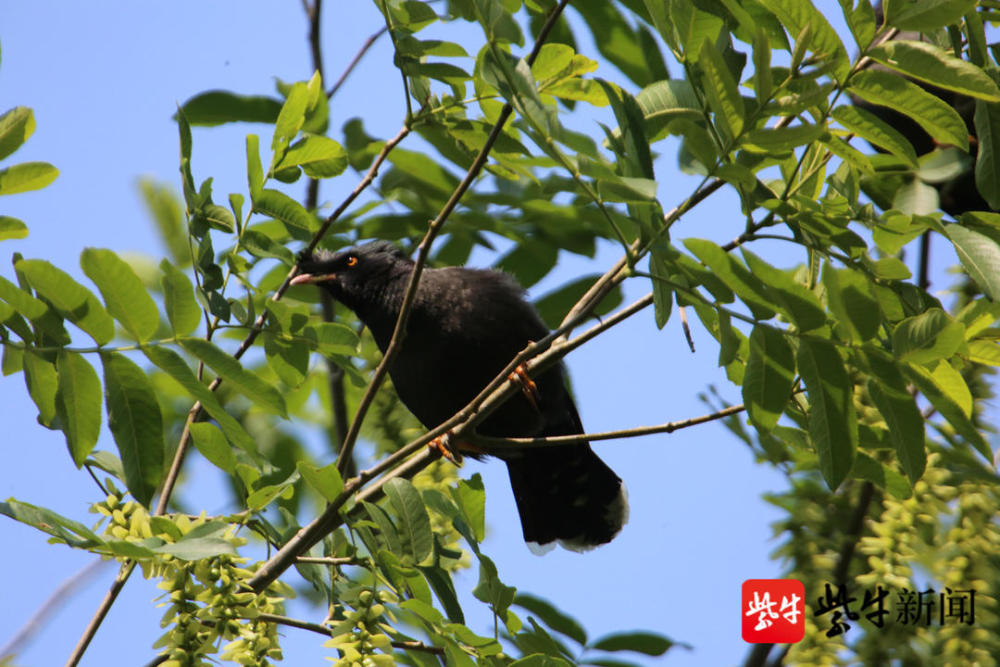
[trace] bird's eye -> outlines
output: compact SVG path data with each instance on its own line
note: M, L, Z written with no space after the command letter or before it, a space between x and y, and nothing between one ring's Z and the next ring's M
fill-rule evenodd
M349 255L346 259L346 265L349 267L355 267L358 263L358 258L353 255Z

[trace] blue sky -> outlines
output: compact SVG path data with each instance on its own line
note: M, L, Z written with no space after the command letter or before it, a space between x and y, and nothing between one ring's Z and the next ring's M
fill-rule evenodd
M135 187L141 175L179 187L177 132L171 117L178 103L201 91L218 88L251 94L273 94L273 76L289 81L308 79L311 73L304 14L295 2L70 3L39 0L5 4L1 28L0 112L19 104L34 108L38 130L12 161L46 160L60 168L60 177L46 190L0 199L0 213L26 220L31 230L28 239L2 242L0 275L11 277L11 253L50 260L86 282L78 268L80 250L90 245L158 260L163 253ZM755 463L748 449L717 423L666 435L596 444L595 449L629 485L631 522L613 543L583 555L558 550L539 558L524 547L506 474L499 462L467 464L461 474L482 473L486 483L488 535L482 549L495 560L505 583L549 600L581 621L592 637L618 631L650 629L695 646L692 653L677 649L665 661L679 666L741 662L748 646L740 640L739 597L742 580L778 576L781 567L767 558L774 545L769 524L780 515L760 499L761 492L784 489L784 477ZM713 383L731 403L740 403L739 392L716 366L717 345L698 325L693 326L698 353L688 351L676 316L658 332L650 309L584 347L567 358L585 427L593 432L677 420L708 412L697 396ZM61 434L38 426L20 374L0 379L5 464L0 470L0 496L43 505L89 524L88 503L100 499L91 480L72 465ZM60 584L93 560L91 555L47 544L42 533L2 518L0 562L7 574L0 612L1 646ZM402 125L402 94L387 40L374 47L331 105L332 137L350 117L361 116L370 135L388 138ZM82 663L91 665L143 663L155 654L150 645L161 632L153 585L136 576L131 580ZM39 633L18 660L20 665L52 665L66 659L116 571L109 565L81 587ZM214 176L216 193L245 192L244 136L268 133L264 126L240 126L195 130L193 163L197 181ZM338 75L366 37L380 27L380 18L369 3L326 3L324 43L328 81ZM729 240L743 224L735 198L723 191L685 218L676 228L679 235ZM610 244L593 260L562 254L557 272L531 290L537 296L583 273L603 272L619 255ZM674 206L697 182L677 171L673 144L659 144L656 166L664 206ZM287 664L305 664L330 654L318 636L287 629L283 645ZM225 497L219 477L202 462L191 462L196 487L185 496L211 509ZM486 608L467 595L463 602L474 629L487 634L493 626ZM335 203L358 182L350 173L324 185L321 198ZM476 583L475 570L458 575L458 586L467 593ZM323 613L298 604L290 612L317 622ZM639 278L625 286L633 300L650 290ZM622 82L615 69L602 65L599 75ZM107 431L98 446L114 450ZM578 128L599 133L595 123L586 121ZM600 120L613 125L609 109Z

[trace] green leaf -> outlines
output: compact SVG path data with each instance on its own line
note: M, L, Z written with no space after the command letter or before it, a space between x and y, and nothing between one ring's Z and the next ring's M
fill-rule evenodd
M123 467L119 457L108 451L100 450L92 452L88 459L87 463L113 476L115 479L124 481L125 476Z
M430 586L451 623L464 624L465 618L450 574L439 567L418 567L420 571Z
M335 462L323 467L319 467L307 461L298 461L296 468L304 480L328 502L334 501L343 490L344 484Z
M522 287L529 288L547 275L558 261L559 247L555 244L547 240L541 240L531 237L517 244L497 261L495 267L514 276Z
M592 644L589 648L606 651L632 651L651 656L658 656L662 655L675 645L674 641L662 635L648 632L628 632L608 635L599 639Z
M125 483L132 495L142 504L148 506L162 477L164 458L164 439L162 416L153 385L143 370L123 355L111 351L101 354L103 366L109 427L117 445L125 473Z
M856 2L852 0L839 0L848 26L860 50L866 49L871 43L876 32L876 15L870 3L864 0Z
M231 233L235 231L235 218L230 210L220 205L210 203L203 206L198 212L197 217L207 223L210 227L224 232Z
M201 403L203 409L216 421L231 443L239 447L253 456L257 453L256 441L250 436L240 423L225 410L219 402L215 393L211 392L205 384L197 378L192 370L181 356L169 349L162 347L144 347L143 352L150 361L173 378L193 397Z
M809 48L821 58L830 59L833 68L833 75L842 82L850 69L850 62L847 53L836 32L823 15L812 3L799 0L761 0L761 4L777 17L787 32L792 35L800 35L808 25L810 37Z
M518 593L514 599L514 604L522 607L535 615L552 629L565 635L582 645L587 645L587 635L585 630L575 619L559 610L546 600L524 593Z
M15 311L30 320L39 319L49 312L48 306L43 302L37 299L28 291L19 287L0 275L0 298L13 307Z
M866 350L865 355L871 370L872 375L867 383L868 392L886 423L889 437L895 448L897 456L904 471L911 483L915 483L923 474L926 463L924 420L913 396L908 390L907 385L896 363L877 352Z
M309 362L309 349L289 336L273 335L266 335L264 345L268 365L287 386L294 388L299 387L306 378Z
M932 376L936 385L958 405L967 418L971 418L973 411L973 399L969 387L961 373L946 361L942 360L937 363L932 372Z
M95 297L88 289L74 280L65 272L45 260L20 260L15 267L24 274L30 284L64 316L90 335L100 345L104 345L114 337L114 322Z
M212 558L225 554L230 555L238 555L235 547L228 541L219 537L198 537L189 539L185 537L174 543L168 543L152 549L153 553L168 554L184 561L195 561L203 559Z
M290 250L267 235L255 229L246 229L240 237L240 244L252 255L259 258L275 258L290 266L294 261L294 256Z
M246 501L248 509L255 511L262 509L280 496L287 499L292 497L294 490L293 485L301 478L297 471L292 473L289 477L280 483L267 485L257 489L250 493Z
M20 239L28 237L28 227L23 221L9 216L0 216L0 241L5 240Z
M398 528L404 544L404 548L408 548L414 559L414 563L422 563L431 555L433 547L433 537L427 512L419 493L410 481L400 478L395 478L386 483L384 487L385 493L391 504L398 519Z
M870 284L860 272L847 269L835 270L830 263L825 263L822 272L822 281L826 290L828 306L836 321L845 327L855 341L868 341L877 334L881 321L881 314Z
M39 411L38 422L47 427L51 427L57 414L56 407L56 397L58 389L58 377L55 365L29 348L24 351L22 361L26 384L31 397Z
M160 267L164 274L161 280L165 308L167 315L175 334L179 336L186 336L195 330L199 324L202 312L193 294L193 286L187 275L165 259L160 262Z
M480 555L479 581L472 594L478 599L493 606L492 612L503 619L507 610L514 599L516 592L514 587L506 586L500 581L495 564L486 556Z
M258 406L274 414L287 417L284 399L277 389L260 379L257 375L246 369L234 358L210 342L194 338L187 338L180 341L183 347L203 361L219 375Z
M849 88L850 92L870 103L890 108L911 118L939 143L955 145L965 151L969 149L968 131L960 116L949 104L899 75L879 70L870 69L859 72L852 77Z
M246 139L247 170L248 180L248 189L251 196L251 200L260 195L263 185L263 169L260 158L259 147L259 138L255 135L249 134Z
M82 355L64 349L59 352L56 363L58 375L58 390L55 407L65 435L70 453L77 467L81 467L97 443L100 431L102 394L100 379L92 366Z
M701 120L701 107L690 83L685 80L663 80L651 84L642 89L635 97L637 103L647 124L652 123L658 127L660 123L677 118L687 118L694 121Z
M21 502L10 497L6 502L0 502L0 513L20 522L34 527L73 547L85 549L89 549L104 544L103 540L83 524L58 514L49 509Z
M623 160L624 176L643 178L651 180L655 179L654 170L648 139L645 134L643 112L634 98L616 85L600 79L596 79L603 89L611 105L618 123L621 143L624 148L624 154L618 154L619 159Z
M761 280L773 296L770 303L781 306L782 310L799 329L804 332L818 328L826 323L826 314L817 297L803 285L799 283L786 272L776 268L765 262L744 247L741 251L752 275Z
M232 450L224 435L215 425L205 422L195 422L190 425L191 436L196 447L203 456L214 465L229 474L233 474L235 470L236 460Z
M301 204L282 192L271 189L262 189L253 199L252 203L254 212L268 215L293 227L312 232L317 228L316 220Z
M300 166L309 177L319 179L337 176L345 170L348 162L347 154L339 143L327 137L318 135L311 135L305 137L291 146L277 167L276 171Z
M275 122L275 127L272 139L271 148L277 154L283 146L287 145L298 132L304 123L309 97L308 87L303 82L296 82L291 88Z
M156 305L145 289L142 282L131 267L111 250L91 248L86 248L81 255L81 266L84 272L98 287L103 297L109 313L120 322L125 329L141 342L149 340L156 332L159 325L159 314Z
M742 396L751 422L762 432L768 432L775 427L790 398L794 380L795 364L793 350L782 333L766 326L755 326L749 340L749 353L742 391Z
M1000 167L997 162L1000 158L1000 105L987 103L982 101L976 101L974 118L975 130L978 140L979 151L976 157L975 172L975 180L978 191L988 203L991 209L995 210L1000 209Z
M891 4L890 9L895 10L886 16L888 21L891 25L907 31L931 32L951 24L959 23L964 15L974 11L976 4L975 0L920 0L912 2Z
M752 273L715 243L700 239L689 238L684 240L684 245L748 306L756 319L765 320L774 317L775 311L771 302L771 296L763 284Z
M994 342L983 340L973 340L968 343L969 354L968 357L971 362L995 366L1000 366L1000 344Z
M0 195L11 195L44 188L54 181L60 172L52 165L45 162L25 162L0 170Z
M892 336L893 353L897 359L917 364L927 364L936 360L949 358L955 354L965 341L965 326L954 320L944 311L939 308L932 308L919 315L907 318L898 324L893 331Z
M810 438L817 450L821 472L831 490L836 489L851 469L858 437L858 425L853 403L853 387L842 360L834 345L824 342L802 339L799 344L797 359L799 371L805 383L809 404L808 423Z
M874 114L862 108L852 105L843 105L835 108L831 113L832 117L847 130L856 134L872 144L885 150L915 167L917 163L917 155L910 141L900 132Z
M867 55L883 65L910 77L937 87L991 102L1000 102L1000 90L987 73L972 63L962 60L932 44L922 41L890 40L868 50Z
M461 512L463 518L466 524L471 530L476 540L481 543L485 536L485 492L481 476L477 473L467 480L459 480L457 486L450 489L452 495Z
M866 454L862 451L858 451L851 472L853 477L870 481L896 498L903 500L912 497L912 486L905 478L888 465L884 465Z
M658 186L656 181L651 179L628 177L616 177L612 178L598 179L597 183L599 195L606 201L615 202L641 203L655 201Z
M359 340L356 332L348 326L338 323L328 323L324 322L308 325L301 334L312 343L317 351L325 356L338 355L352 355L356 353Z
M727 67L719 50L706 39L700 47L699 62L705 74L705 92L717 123L721 125L726 135L731 138L740 136L743 130L744 106L737 87L737 83Z
M953 224L944 226L945 232L954 245L958 257L971 278L992 301L1000 301L1000 247L994 239L962 225Z
M238 122L275 123L281 108L281 101L269 97L240 95L228 91L214 90L198 94L186 101L181 108L191 125L202 126L215 126L225 123Z
M655 245L650 252L649 267L650 273L653 277L651 281L653 289L654 303L654 315L657 328L662 329L667 322L671 313L673 302L673 291L669 284L664 281L670 278L670 272L663 251Z
M905 376L918 388L939 413L943 416L959 435L976 448L988 461L992 462L993 454L992 450L977 427L965 414L962 408L943 390L939 386L931 374L923 367L912 364L906 364L903 368Z
M32 109L27 107L17 106L0 116L0 161L13 153L33 134L35 127L35 121Z
M147 177L139 179L138 188L145 205L158 231L161 240L167 248L171 260L182 266L187 266L191 261L187 229L184 221L182 203L172 187Z
M752 130L747 133L741 142L741 146L751 151L779 155L790 151L800 146L811 144L819 140L825 133L824 128L810 124L801 124L792 126L779 128L764 128Z

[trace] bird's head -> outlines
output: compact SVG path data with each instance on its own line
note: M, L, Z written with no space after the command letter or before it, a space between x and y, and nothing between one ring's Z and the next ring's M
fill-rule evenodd
M388 288L409 274L412 261L400 250L389 242L377 241L332 253L320 250L310 255L304 255L299 257L299 274L292 279L291 284L295 285L311 283L324 287L337 299L356 312L363 306L390 296Z

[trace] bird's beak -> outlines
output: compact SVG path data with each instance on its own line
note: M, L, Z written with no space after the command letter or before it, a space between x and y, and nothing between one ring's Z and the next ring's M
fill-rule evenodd
M323 274L314 274L304 273L296 276L290 281L290 285L295 285L313 283L317 283L335 279L336 275L335 273Z

